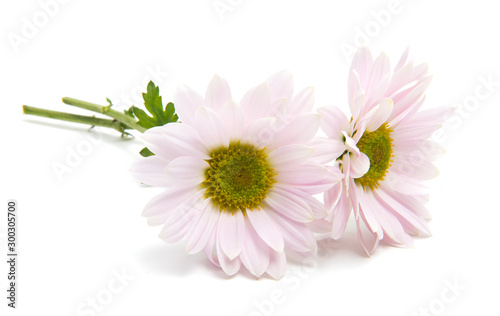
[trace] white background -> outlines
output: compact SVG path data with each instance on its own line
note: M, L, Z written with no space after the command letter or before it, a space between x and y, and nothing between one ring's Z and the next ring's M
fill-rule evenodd
M0 16L1 199L0 244L2 251L0 313L11 315L93 315L87 299L97 296L98 315L427 315L479 315L498 314L499 281L498 234L499 208L498 128L500 84L485 86L482 81L500 82L500 19L493 1L455 1L407 0L347 1L221 0L227 11L217 12L214 0L192 1L61 1L48 18L41 5L49 0L1 1ZM169 246L156 237L160 227L149 227L140 215L145 203L162 189L140 186L127 171L142 147L139 139L123 141L115 131L89 130L84 126L22 115L21 104L82 113L61 103L61 97L69 96L103 104L109 96L120 110L133 103L140 105L140 93L149 79L156 79L166 102L179 84L185 83L202 93L215 72L229 80L235 99L276 71L287 68L293 73L297 89L312 85L316 87L316 107L334 104L347 111L347 74L349 63L341 46L365 44L376 54L384 50L395 64L409 44L416 62L428 62L435 78L427 94L426 108L458 105L460 112L446 125L440 141L448 153L437 162L442 174L431 183L434 191L428 205L434 217L430 225L434 235L428 239L416 239L414 248L403 249L381 246L371 259L364 256L351 226L341 242L333 243L331 252L322 251L317 265L309 268L289 264L288 274L279 282L265 277L257 280L245 272L229 278L202 255L187 256L181 243ZM6 200L17 199L19 207L18 309L6 308ZM78 148L87 150L81 160L73 160L71 171L58 176L54 167L66 163ZM37 18L36 31L25 25ZM128 279L121 282L115 275L125 273ZM116 291L109 296L109 285Z

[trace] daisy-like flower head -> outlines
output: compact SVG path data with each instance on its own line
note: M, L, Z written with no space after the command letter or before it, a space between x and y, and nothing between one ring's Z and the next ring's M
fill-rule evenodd
M415 65L408 61L408 49L403 55L397 65L392 70L388 57L383 53L374 61L369 50L363 48L358 51L353 60L348 80L348 100L352 115L349 120L337 107L328 107L318 110L323 115L322 130L337 144L336 163L345 175L344 179L325 193L324 198L329 215L325 219L330 223L320 222L320 227L329 228L329 232L322 235L338 239L344 232L352 210L354 212L359 237L366 252L370 255L381 240L393 245L412 245L412 235L428 236L430 232L426 221L430 216L424 205L428 197L428 190L422 182L438 175L438 171L432 162L443 151L440 146L428 139L442 124L453 111L447 108L420 110L425 98L424 94L431 81L426 64ZM362 232L363 222L374 240L372 246L363 236Z
M186 251L191 254L204 251L210 260L230 275L237 273L242 263L257 278L266 272L273 278L279 278L284 274L286 263L285 250L301 255L314 255L316 251L316 239L306 223L326 215L325 206L312 196L330 188L343 177L339 170L323 166L320 162L335 158L329 150L330 142L313 138L320 126L320 116L310 112L313 105L313 89L308 87L293 97L293 80L288 72L280 72L246 93L238 104L233 100L228 83L216 75L209 84L204 98L188 87L180 88L174 100L181 123L172 123L146 131L142 137L146 145L155 155L141 160L132 170L140 181L150 185L166 187L166 191L153 199L145 208L143 214L152 225L164 225L159 237L168 242L177 242L185 237Z

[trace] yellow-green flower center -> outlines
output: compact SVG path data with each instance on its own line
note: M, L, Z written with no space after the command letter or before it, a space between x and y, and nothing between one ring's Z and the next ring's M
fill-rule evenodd
M367 155L370 161L370 167L367 173L360 178L355 179L355 182L361 185L365 188L369 188L373 190L379 186L379 182L384 180L384 177L391 165L392 149L392 140L390 136L392 131L389 127L387 123L384 123L376 130L372 132L365 132L357 144L358 149L362 152Z
M215 149L210 152L208 162L209 166L205 171L205 179L202 184L202 188L206 188L205 198L211 198L214 206L218 207L220 211L229 211L234 212L238 210L244 212L247 210L260 209L267 194L276 182L275 178L275 174L269 163L264 149L258 149L252 145L248 144L242 144L238 141L232 142L227 146L222 146Z

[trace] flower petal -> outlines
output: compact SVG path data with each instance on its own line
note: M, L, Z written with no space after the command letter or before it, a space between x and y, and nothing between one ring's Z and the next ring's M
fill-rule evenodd
M275 133L274 138L271 142L270 148L276 148L287 145L295 143L296 144L304 144L308 142L316 133L320 126L321 121L321 117L319 114L309 113L297 116L290 122L286 125L279 131Z
M314 87L308 87L299 92L298 94L294 95L290 102L289 107L288 113L295 115L299 115L301 114L310 112L312 110L314 103Z
M242 212L236 211L234 214L230 212L221 212L221 213L217 230L217 238L219 241L220 247L223 253L231 260L237 257L240 253L244 245L245 231L245 220Z
M164 192L156 196L151 200L147 203L143 210L142 215L148 218L148 225L158 225L163 224L170 214L192 196L195 191L188 189L183 188L175 187Z
M198 108L199 107L204 105L204 101L202 97L194 90L187 86L180 86L177 90L173 98L173 102L175 105L175 109L178 116L181 122L189 124L194 124L194 119L195 113Z
M277 212L284 215L292 220L299 222L305 222L312 221L314 218L311 207L301 199L295 195L276 186L275 186L265 199L264 203L271 208Z
M338 240L344 233L346 229L348 221L350 216L351 210L348 199L347 194L341 194L337 205L334 211L333 220L333 225L331 234L331 238Z
M270 256L269 265L266 272L273 278L277 280L281 279L284 275L286 270L286 257L284 252L282 252L270 251Z
M194 120L196 128L205 145L209 148L220 146L229 146L229 137L224 124L222 120L218 114L213 110L204 106L202 106L197 109Z
M169 243L175 243L179 241L183 238L186 233L190 223L194 215L202 210L204 201L203 196L204 190L202 190L193 195L190 199L186 201L182 204L176 210L172 211L170 215L166 220L164 225L159 235L160 238Z
M411 206L404 203L404 201L398 200L398 196L393 193L382 190L378 190L375 194L380 203L384 203L396 214L400 216L419 231L425 236L430 236L431 234L430 229L426 221L415 214L411 208Z
M393 110L393 101L390 99L384 99L379 102L377 111L373 115L367 119L365 131L370 132L377 130L381 125L387 121Z
M213 209L211 202L208 198L204 202L204 209L198 214L194 217L190 225L186 235L186 253L190 254L194 254L199 252L204 249L209 241L213 231L215 230L220 213L218 210Z
M273 139L274 133L274 125L277 120L273 117L262 117L251 122L244 130L241 137L241 140L255 145L258 149L266 146Z
M312 158L319 163L327 163L340 157L346 149L346 147L344 143L336 139L332 139L319 137L315 137L307 144L313 148L313 153Z
M285 70L276 73L269 77L266 82L270 92L271 100L283 99L282 98L289 100L291 99L293 92L293 79L291 73Z
M243 97L240 103L245 114L246 121L251 122L257 119L262 117L267 116L271 102L271 97L269 89L266 83L264 83L248 91Z
M220 244L220 240L217 239L216 246L217 258L218 256L219 263L221 267L226 274L230 276L236 274L239 270L241 266L241 262L239 258L238 257L232 260L229 259L224 253L221 248Z
M204 159L208 159L208 151L202 142L196 130L192 127L186 124L176 123L170 123L166 125L149 129L141 136L147 148L157 155L162 157L168 160L172 160L182 156L192 156Z
M367 155L361 152L359 156L351 156L350 163L350 176L353 178L359 178L366 174L370 168L370 161Z
M270 250L268 245L262 241L258 235L255 231L252 225L249 221L245 220L245 244L243 248L239 257L244 266L255 276L260 277L267 269L269 265L270 254Z
M154 155L156 156L147 157L136 162L132 166L130 170L134 177L143 183L154 186L169 186L169 182L166 177L166 168L169 162L170 161L158 155Z
M220 113L224 105L232 98L230 89L229 85L226 80L219 76L215 75L210 82L207 88L206 92L205 101L205 105L210 108L219 113Z
M236 140L241 138L242 133L244 126L245 119L241 106L232 100L228 100L224 105L221 112L221 118L224 123L229 134L229 140L231 141Z
M257 233L262 240L266 243L273 249L278 252L282 252L284 248L284 243L283 238L277 229L273 219L271 218L265 210L247 210L246 214L250 222Z
M321 127L328 137L333 139L338 140L343 142L343 138L342 131L350 132L351 128L348 120L344 113L337 107L332 106L330 107L324 107L317 110L322 115Z
M306 161L310 158L313 153L313 148L305 145L297 144L293 144L281 147L280 147L269 153L268 157L273 166L277 169L282 168L286 169L288 168L292 168Z
M194 187L203 182L205 178L204 173L205 169L209 167L208 163L204 160L199 158L186 156L177 158L170 162L167 167L165 173L166 178L170 183L174 183L178 186L186 187L187 188Z
M285 217L275 212L269 212L270 216L274 219L284 240L287 250L292 249L298 252L308 252L316 249L316 241L315 237L309 228L305 224L292 221Z
M299 165L294 168L287 169L281 168L278 169L277 181L280 183L295 184L307 184L315 182L321 180L327 174L328 170L325 166L317 163L310 162Z
M342 134L344 138L344 143L346 147L350 152L354 154L354 156L358 156L360 155L360 151L357 145L356 141L355 141L344 131L342 131Z

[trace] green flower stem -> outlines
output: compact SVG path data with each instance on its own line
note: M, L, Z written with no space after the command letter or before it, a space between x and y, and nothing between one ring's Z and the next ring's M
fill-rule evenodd
M124 113L111 109L111 106L103 106L96 104L67 97L64 97L62 100L64 103L70 105L89 110L95 112L103 114L112 118L120 122L125 125L129 128L134 129L142 133L146 131L147 129L137 124L136 120L129 116Z
M119 132L123 133L127 127L117 120L112 120L74 114L62 112L43 109L29 106L23 105L23 113L26 114L66 121L103 127L115 129Z

